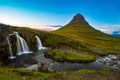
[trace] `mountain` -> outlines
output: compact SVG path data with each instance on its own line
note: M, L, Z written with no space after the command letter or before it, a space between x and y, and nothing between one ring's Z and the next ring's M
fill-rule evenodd
M118 37L120 37L120 31L116 31L112 32L112 35Z
M119 38L112 36L109 35L101 32L102 31L97 30L90 25L81 14L78 14L73 17L73 18L68 24L61 28L57 30L52 32L54 34L56 34L71 38L80 42L93 51L97 53L103 54L114 53L120 53L120 45L119 41L120 43L120 38Z

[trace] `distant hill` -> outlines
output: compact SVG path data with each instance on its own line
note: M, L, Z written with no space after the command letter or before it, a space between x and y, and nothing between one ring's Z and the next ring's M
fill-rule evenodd
M78 14L73 17L73 18L68 24L61 28L57 30L52 32L53 34L57 34L71 38L79 41L89 48L95 52L102 54L115 53L120 53L120 38L115 37L101 32L101 31L95 29L90 25L89 24L81 14Z

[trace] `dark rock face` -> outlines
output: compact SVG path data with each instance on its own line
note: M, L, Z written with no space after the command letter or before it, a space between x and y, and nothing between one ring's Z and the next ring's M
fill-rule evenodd
M81 14L77 14L77 16L76 14L70 22L69 25L76 24L88 24L88 23L85 19Z
M8 50L9 52L8 47L5 46L8 46L6 38L7 32L5 31L1 31L0 34L0 61L2 61L2 62L7 64L7 61L8 57L7 59L8 55Z

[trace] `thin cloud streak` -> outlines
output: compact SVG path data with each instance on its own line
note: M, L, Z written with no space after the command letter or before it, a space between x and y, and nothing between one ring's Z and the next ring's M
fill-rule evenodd
M28 24L28 27L35 29L39 29L40 30L49 32L52 31L57 30L57 29L61 28L61 26L53 25L35 25L29 26Z

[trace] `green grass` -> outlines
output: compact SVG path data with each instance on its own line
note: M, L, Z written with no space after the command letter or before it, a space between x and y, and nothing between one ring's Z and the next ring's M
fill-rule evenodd
M1 67L0 70L0 80L57 80L55 79L60 80L112 80L110 79L116 80L120 80L120 74L119 72L115 72L108 69L97 70L93 70L83 69L77 71L71 72L50 72L46 73L42 72L32 71L20 69L14 68Z
M0 71L0 80L42 80L46 77L50 76L50 74L49 73L45 73L32 71L20 69L10 68L1 68Z
M46 37L43 43L47 46L48 46L56 48L62 48L69 47L77 51L79 51L83 52L81 51L86 52L88 52L91 53L89 52L93 53L90 49L86 47L82 44L80 44L82 43L78 41L73 39L62 36L54 34L46 34Z
M85 74L92 74L96 72L97 71L93 70L81 69L83 70L79 70L74 73Z
M115 72L108 69L99 70L95 70L81 69L83 70L74 71L76 72L71 72L64 74L62 74L62 72L58 74L56 74L53 76L49 77L50 80L57 80L55 79L62 80L120 80L120 76L119 78L120 74L119 72ZM106 73L106 71L109 72L111 73Z
M62 61L75 62L90 62L96 60L96 57L91 55L83 54L78 53L66 52L58 49L54 49L52 50L47 52L46 55L47 56L51 57L53 59L58 61Z

